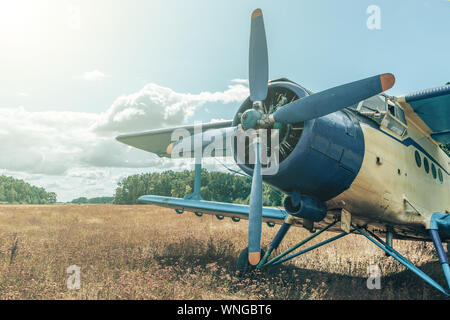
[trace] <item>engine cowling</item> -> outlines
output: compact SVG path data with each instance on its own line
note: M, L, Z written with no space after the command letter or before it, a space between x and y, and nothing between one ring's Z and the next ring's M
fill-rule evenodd
M280 145L278 169L276 174L263 176L263 181L288 194L297 191L303 195L309 196L323 202L333 198L349 188L359 172L364 156L364 137L359 122L352 113L346 110L342 110L298 124L277 126L275 122L273 129L280 129ZM273 100L280 96L293 100L303 98L313 93L286 79L270 82L268 97L264 103L269 113L273 107L280 107ZM238 125L240 121L240 114L252 107L252 102L248 98L241 106L234 119L233 125ZM252 177L254 168L251 163L237 161L239 167ZM236 158L236 144L235 146L235 160Z

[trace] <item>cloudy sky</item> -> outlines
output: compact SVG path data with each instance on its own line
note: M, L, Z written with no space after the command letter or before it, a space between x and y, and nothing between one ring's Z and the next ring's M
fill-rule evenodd
M398 82L389 94L401 94L442 85L450 80L450 64L446 63L450 49L448 34L450 27L450 1L440 0L418 1L286 1L135 0L125 1L113 0L79 1L73 0L0 0L0 174L10 175L57 193L59 201L67 201L80 196L93 197L113 194L118 181L129 174L169 169L179 170L192 167L190 162L161 159L151 154L129 148L113 140L118 134L218 119L231 119L239 105L248 96L247 79L248 44L251 11L261 6L265 16L270 62L270 78L287 77L315 91L384 72L393 72ZM367 29L367 7L375 4L380 10L380 29Z

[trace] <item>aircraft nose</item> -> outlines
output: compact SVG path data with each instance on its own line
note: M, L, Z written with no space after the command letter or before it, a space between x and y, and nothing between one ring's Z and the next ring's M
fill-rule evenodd
M263 180L288 193L296 191L303 195L312 196L322 201L328 200L338 195L350 187L360 170L364 156L365 149L363 133L358 120L355 116L345 111L340 111L312 120L306 121L301 137L291 154L279 164L278 174L274 176L265 176Z

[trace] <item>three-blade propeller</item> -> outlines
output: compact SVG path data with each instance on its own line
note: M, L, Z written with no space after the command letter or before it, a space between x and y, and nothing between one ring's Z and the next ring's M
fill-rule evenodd
M279 108L271 115L263 115L263 105L268 93L268 53L264 23L261 9L256 9L251 15L251 28L249 52L249 76L250 98L253 103L253 108L242 113L240 126L214 130L209 134L201 133L193 136L189 139L182 140L180 145L176 144L171 144L166 152L171 153L174 146L188 149L193 145L204 148L211 143L211 135L227 138L240 132L238 129L248 130L253 129L267 128L267 123L261 125L261 119L266 116L269 124L276 122L287 124L302 122L324 116L360 102L391 88L395 82L394 76L390 72L338 86L294 101ZM261 152L259 139L257 135L253 142L255 157L255 162L252 180L249 211L248 240L248 260L251 265L257 265L260 261L262 221L262 187Z
M392 74L387 73L335 87L294 101L280 108L268 117L271 123L277 122L288 124L306 121L338 111L389 89L394 85L395 79ZM259 129L258 120L263 116L256 113L261 111L258 106L262 105L267 96L268 86L268 54L264 23L261 9L257 9L252 13L251 22L250 47L249 54L249 76L250 98L253 103L254 108L244 113L241 122L244 129ZM260 262L262 221L262 183L260 155L261 150L257 137L254 144L255 150L255 164L253 174L250 201L248 236L248 258L251 265L256 265Z

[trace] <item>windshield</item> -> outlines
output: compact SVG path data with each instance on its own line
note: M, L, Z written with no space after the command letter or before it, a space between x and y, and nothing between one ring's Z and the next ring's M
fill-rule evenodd
M396 103L390 100L388 100L386 104L386 98L380 95L376 95L357 104L350 107L355 110L362 115L367 117L377 122L380 126L384 126L393 132L401 136L406 135L406 129L407 125L404 113L402 108Z

